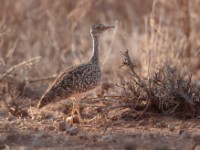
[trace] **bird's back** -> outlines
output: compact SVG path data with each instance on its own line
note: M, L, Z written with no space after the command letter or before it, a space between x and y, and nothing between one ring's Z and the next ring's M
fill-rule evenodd
M60 73L56 79L50 86L41 98L38 105L38 108L40 108L52 102L55 102L60 100L71 96L74 94L85 92L91 89L92 89L98 85L101 77L101 71L99 66L98 63L94 63L90 61L86 63L84 63L78 66L74 66Z

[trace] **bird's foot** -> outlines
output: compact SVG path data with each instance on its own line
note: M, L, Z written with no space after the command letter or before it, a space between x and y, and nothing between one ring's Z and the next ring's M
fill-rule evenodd
M71 118L69 122L70 126L73 126L74 123L77 123L82 124L82 119L80 113L80 105L79 101L78 101L74 98L72 98L73 102L73 106L71 114ZM76 112L77 116L77 117L74 116Z
M73 126L74 123L78 123L78 124L82 125L83 122L82 119L77 116L72 116L74 117L70 116L69 119L69 125L72 126Z

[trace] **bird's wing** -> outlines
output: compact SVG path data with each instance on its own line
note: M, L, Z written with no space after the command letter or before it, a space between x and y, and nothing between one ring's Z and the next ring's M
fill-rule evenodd
M60 87L59 86L63 80L64 78L65 77L71 73L76 67L77 66L73 66L65 70L60 73L59 74L53 83L51 85L50 84L48 88L40 99L38 103L37 107L40 108L53 101L57 93L55 93L56 90L55 89L56 87Z
M65 70L59 73L58 75L54 81L53 83L52 81L52 83L48 88L44 94L44 95L49 92L52 88L57 86L60 82L62 82L64 77L71 72L77 67L75 66L70 66L72 67L68 68Z

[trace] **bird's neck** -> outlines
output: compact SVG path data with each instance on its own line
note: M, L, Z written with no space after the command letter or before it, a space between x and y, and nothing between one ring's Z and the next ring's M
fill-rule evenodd
M99 37L94 35L92 35L93 41L93 52L91 60L93 62L99 63Z

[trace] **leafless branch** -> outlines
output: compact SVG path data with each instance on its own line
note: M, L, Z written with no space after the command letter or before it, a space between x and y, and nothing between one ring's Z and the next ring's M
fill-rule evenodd
M36 57L32 58L28 60L22 62L14 66L13 66L6 71L5 73L0 76L0 80L1 80L6 76L13 72L15 70L19 68L24 66L28 66L33 65L33 63L38 61L42 58L40 57Z

